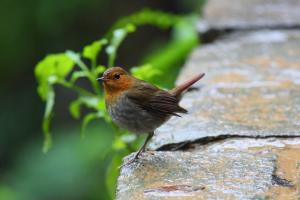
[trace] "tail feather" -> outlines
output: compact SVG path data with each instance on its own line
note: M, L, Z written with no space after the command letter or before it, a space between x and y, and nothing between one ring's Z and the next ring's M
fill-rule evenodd
M177 97L179 97L183 91L187 90L190 87L195 83L200 80L200 79L204 77L205 73L201 73L203 74L200 74L187 81L171 90L170 93Z

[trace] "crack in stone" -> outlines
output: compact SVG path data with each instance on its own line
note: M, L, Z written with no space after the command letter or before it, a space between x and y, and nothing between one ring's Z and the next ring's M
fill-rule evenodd
M300 29L300 25L288 26L281 25L277 25L275 26L263 26L243 27L238 27L226 28L220 29L212 27L208 30L201 33L200 32L201 42L203 44L211 44L215 42L215 41L225 37L230 34L236 32L241 31L246 32L253 31L270 30L298 30Z
M284 139L293 138L300 138L300 136L294 135L281 135L283 136L277 135L257 136L252 136L234 135L221 135L217 136L209 136L205 137L192 141L186 141L177 143L173 143L165 145L162 146L155 150L158 151L183 151L191 149L193 149L195 144L206 145L211 143L223 141L227 139L240 139L238 138L247 139L259 139L278 138Z

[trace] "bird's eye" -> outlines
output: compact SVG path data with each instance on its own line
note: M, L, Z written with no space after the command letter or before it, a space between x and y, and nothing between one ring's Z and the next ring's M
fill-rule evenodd
M120 79L120 74L115 74L114 77L114 79Z

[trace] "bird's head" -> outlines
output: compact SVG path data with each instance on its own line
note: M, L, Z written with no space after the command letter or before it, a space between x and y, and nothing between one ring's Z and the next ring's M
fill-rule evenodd
M133 77L126 71L123 68L119 67L113 67L108 69L107 69L100 78L96 79L99 81L102 81L104 86L105 92L110 95L118 94L119 93L124 91L128 89L134 84L135 78Z

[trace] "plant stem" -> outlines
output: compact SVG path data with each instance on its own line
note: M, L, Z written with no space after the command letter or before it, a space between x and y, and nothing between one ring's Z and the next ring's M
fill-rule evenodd
M67 88L72 89L76 91L80 94L84 96L94 96L96 95L80 87L65 81L59 81L58 83Z
M89 77L88 77L91 83L91 84L97 95L101 95L100 89L98 83L96 79L97 79L96 75L93 74L95 73L90 73Z
M77 64L81 70L89 72L89 70L87 66L86 66L84 62L81 61L81 59L80 59L76 60L76 62Z
M75 61L77 62L76 63L81 70L86 72L88 74L88 78L90 81L93 88L97 95L98 95L102 94L100 93L100 89L97 83L96 78L97 78L95 74L94 76L94 73L93 73L96 67L96 60L92 61L92 71L90 70L89 69L85 63L80 59L79 59Z
M96 59L97 58L93 58L91 61L92 71L94 72L96 69L96 64L97 66Z
M115 55L116 57L115 53L111 53L109 56L108 61L108 67L113 67L115 59Z

